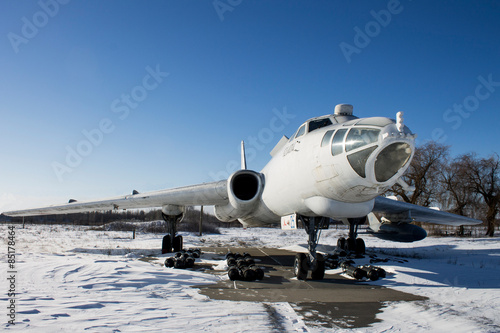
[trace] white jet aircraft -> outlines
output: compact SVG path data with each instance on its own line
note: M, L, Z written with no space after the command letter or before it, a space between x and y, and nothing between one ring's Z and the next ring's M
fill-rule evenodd
M116 209L130 209L154 207L161 207L163 216L169 227L169 234L163 238L163 253L182 249L182 236L177 235L176 226L183 218L186 206L213 205L216 217L223 222L238 220L245 226L262 226L281 222L287 224L301 220L308 235L309 255L297 254L294 267L295 276L305 280L310 269L312 279L322 279L325 271L324 259L316 250L320 228L326 228L331 219L340 220L349 225L348 239L340 238L337 244L340 248L361 253L365 252L365 242L357 237L358 226L368 221L373 235L388 240L403 242L419 241L427 236L425 230L411 223L415 221L454 225L478 225L481 221L394 200L379 196L396 183L409 187L400 179L409 166L415 151L415 135L403 124L402 113L397 113L397 120L382 117L360 118L353 115L352 105L342 104L336 106L333 114L307 120L290 138L284 136L270 153L272 158L261 172L247 170L243 142L242 147L242 169L234 173L226 180L178 188L145 193L135 191L130 195L88 202L78 202L72 199L66 204L26 210L6 212L7 216L34 216Z

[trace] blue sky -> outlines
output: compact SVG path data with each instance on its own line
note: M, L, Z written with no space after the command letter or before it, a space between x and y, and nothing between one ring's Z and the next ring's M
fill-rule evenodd
M380 116L395 117L396 112L405 111L405 124L418 134L419 143L434 139L445 139L454 156L473 151L484 157L499 151L500 97L500 1L238 1L112 1L42 0L38 1L1 1L0 6L0 129L2 136L0 143L0 211L41 204L65 202L70 198L89 199L129 193L134 189L146 191L212 181L233 171L239 162L239 142L244 139L251 154L248 168L260 170L268 160L270 151L283 134L290 136L305 119L331 113L337 103L351 103L358 117Z

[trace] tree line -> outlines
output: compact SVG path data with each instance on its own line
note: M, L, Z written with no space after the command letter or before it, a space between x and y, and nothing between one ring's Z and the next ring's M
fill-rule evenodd
M486 236L494 236L495 226L498 222L498 215L500 207L500 162L499 155L495 153L488 157L480 157L475 153L467 153L450 159L450 147L434 141L430 141L416 148L414 157L406 173L402 178L405 183L414 189L397 182L387 193L394 195L406 202L427 207L437 207L445 211L482 220L486 223L487 229Z
M96 226L100 226L118 221L141 222L146 222L163 220L161 209L146 210L128 210L118 211L114 210L91 212L64 214L58 215L32 216L23 218L19 217L12 218L12 222L17 223L59 224L83 225ZM200 211L194 207L187 207L183 221L179 225L179 230L192 231L198 231L198 227L200 219ZM212 230L223 227L237 227L242 225L238 222L228 223L219 221L214 215L204 212L202 218L204 229L208 229Z

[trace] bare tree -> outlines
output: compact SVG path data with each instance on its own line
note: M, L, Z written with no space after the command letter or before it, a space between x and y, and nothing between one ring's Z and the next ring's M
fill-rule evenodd
M439 194L441 192L439 187L443 184L439 180L441 170L446 163L446 159L449 152L449 147L434 141L430 141L425 144L416 148L413 159L408 170L402 178L408 185L416 187L414 191L410 192L405 189L399 184L395 184L389 191L399 196L406 202L421 205L426 207L438 200Z
M442 191L440 195L440 203L443 208L452 213L464 216L476 217L476 211L474 208L479 205L479 201L478 194L472 190L467 181L464 181L467 177L466 167L460 158L455 158L451 163L443 165L441 172ZM464 227L460 226L459 234L464 235Z
M498 154L495 154L487 158L478 159L475 154L471 153L460 157L460 163L463 163L466 178L464 179L470 188L481 196L487 207L486 219L487 227L487 236L494 236L495 224L496 217L500 208L500 160Z

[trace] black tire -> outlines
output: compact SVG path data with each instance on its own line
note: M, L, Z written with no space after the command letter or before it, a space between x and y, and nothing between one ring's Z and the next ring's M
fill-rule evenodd
M346 239L343 237L342 237L338 239L337 243L337 247L340 249L345 250L346 244Z
M193 252L193 256L195 259L200 258L201 254L201 250L197 249L196 248Z
M294 273L296 277L300 280L306 280L308 272L308 269L304 268L307 267L307 262L306 255L303 253L298 253L300 254L296 254L294 265Z
M256 280L262 280L264 277L264 271L259 267L254 266L252 267L251 267L254 271L256 275Z
M372 281L376 281L380 278L379 277L377 270L373 269L372 269L367 272L367 277Z
M376 268L378 276L381 278L385 278L386 276L386 271L383 269L379 267L377 268Z
M321 280L324 278L325 272L325 261L322 255L321 254L317 254L317 260L316 267L315 269L311 271L311 278L314 280Z
M195 259L193 257L189 257L185 259L185 264L186 268L193 268L195 263Z
M166 235L163 237L162 246L162 254L169 253L173 252L172 251L172 243L170 235Z
M167 268L171 268L174 267L175 263L175 261L173 257L172 257L165 259L165 265Z
M249 267L244 267L241 269L240 276L246 281L255 281L256 279L256 272L252 269Z
M186 268L185 264L185 260L182 258L176 258L175 261L174 268L182 269Z
M348 250L350 252L356 252L356 239L350 238L349 237L346 241L346 250Z
M365 254L366 248L364 240L360 238L356 239L356 253L359 254Z
M238 268L234 266L231 266L228 271L228 275L231 281L239 280L240 278L240 276Z
M179 236L174 237L173 242L173 250L174 252L178 252L182 250L183 244L183 237L179 235Z
M248 265L245 259L241 258L240 258L236 260L236 266L240 269L244 267L247 267Z

